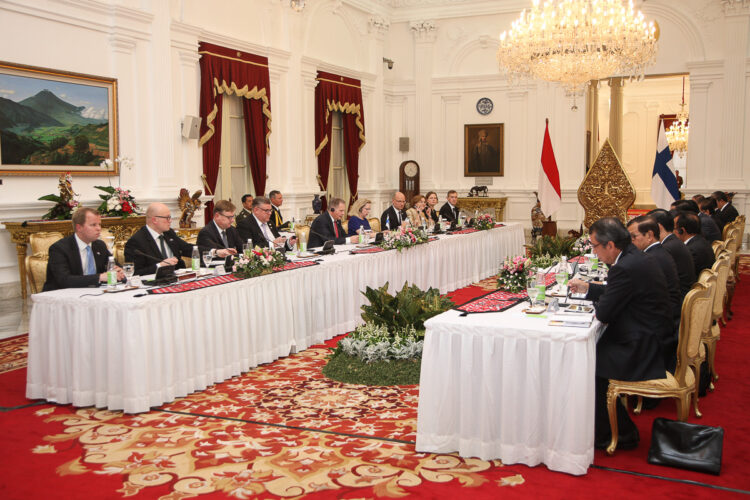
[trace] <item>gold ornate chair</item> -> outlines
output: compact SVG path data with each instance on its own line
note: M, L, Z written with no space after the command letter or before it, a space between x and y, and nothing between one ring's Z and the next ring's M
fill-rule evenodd
M717 343L720 338L720 332L719 319L723 318L724 308L724 304L727 292L727 284L730 271L730 261L728 253L724 252L719 257L712 267L712 271L716 274L716 291L712 305L710 327L707 331L704 331L701 340L706 347L708 367L711 377L710 390L714 390L714 381L718 380L718 375L716 371L715 358Z
M376 217L372 217L367 219L373 232L381 232L381 230L380 219Z
M616 410L616 402L618 397L623 394L657 398L664 398L668 397L677 399L677 412L679 421L687 421L691 396L694 391L696 382L693 370L689 368L688 360L691 353L698 353L701 339L701 331L710 308L709 288L704 283L696 283L686 296L682 306L676 369L674 375L665 370L666 378L643 381L623 381L610 379L607 394L607 404L612 436L611 441L606 451L609 455L613 454L616 448L618 439L618 432Z
M32 294L41 292L46 279L46 272L49 255L49 247L64 236L59 232L40 232L30 234L29 239L29 245L31 249L31 255L25 257L26 277L28 280Z
M48 253L41 254L32 255L25 257L26 272L32 295L42 291L46 278L46 272L48 261Z
M726 249L726 243L720 240L716 240L712 242L712 247L714 254L715 258L718 258L719 254Z
M31 251L31 255L44 254L48 254L49 247L58 240L63 238L63 234L60 232L39 232L37 233L33 233L29 235L29 244Z
M344 230L345 235L348 234L348 219L346 220L342 220L342 226Z
M706 285L709 289L709 303L711 307L705 316L701 331L701 341L697 355L690 357L689 362L694 372L696 382L695 389L693 394L695 415L699 418L703 416L698 407L700 378L702 364L707 358L707 347L704 339L711 336L712 316L712 310L714 302L716 298L717 282L717 274L714 270L704 269L701 273L698 282Z

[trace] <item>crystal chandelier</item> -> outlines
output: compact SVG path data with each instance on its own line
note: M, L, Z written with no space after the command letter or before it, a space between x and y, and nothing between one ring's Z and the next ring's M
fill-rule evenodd
M497 58L501 70L505 72L512 83L527 79L537 79L560 83L568 96L581 96L591 80L598 80L612 76L643 77L644 69L655 61L657 34L653 22L646 23L641 12L634 12L632 0L627 7L622 0L546 0L542 6L538 0L533 0L532 9L522 11L519 19L513 22L510 31L501 33Z
M677 114L677 121L672 123L666 133L666 135L670 150L674 154L676 151L681 159L687 151L689 131L688 114L685 110L685 101L684 97L685 89L685 78L683 77L682 101L680 105L680 110Z

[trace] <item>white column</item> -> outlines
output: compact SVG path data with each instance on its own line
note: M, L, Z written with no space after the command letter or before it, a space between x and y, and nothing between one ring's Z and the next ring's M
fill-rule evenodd
M709 140L708 133L709 109L709 90L714 81L712 77L703 77L691 73L690 80L690 104L688 148L688 167L691 174L685 178L684 189L700 186L712 186L716 184L716 170L719 166L716 161L715 155L708 156L708 147Z
M744 151L745 103L746 65L750 11L749 3L724 0L725 20L723 31L726 57L724 63L723 109L721 126L722 138L721 159L718 163L718 188L733 188L744 187L742 159ZM691 115L691 133L693 120Z
M436 38L436 25L431 21L410 22L410 29L414 37L414 63L415 87L415 126L414 157L423 169L429 170L434 168L434 162L432 140L432 86L433 58L434 42Z
M610 78L609 84L610 86L610 108L609 131L609 139L613 149L619 158L622 159L622 128L623 106L623 92L624 82L621 77Z

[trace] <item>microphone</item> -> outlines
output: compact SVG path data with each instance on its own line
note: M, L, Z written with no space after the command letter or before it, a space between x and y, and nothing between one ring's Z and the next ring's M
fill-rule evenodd
M135 253L139 255L147 258L150 259L155 262L160 263L165 259L155 257L144 252L138 249L135 249Z

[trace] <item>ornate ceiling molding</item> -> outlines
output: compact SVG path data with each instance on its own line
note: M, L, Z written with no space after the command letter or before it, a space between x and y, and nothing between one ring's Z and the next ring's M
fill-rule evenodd
M421 20L419 21L410 21L409 26L410 30L417 41L434 41L437 28L433 20Z

